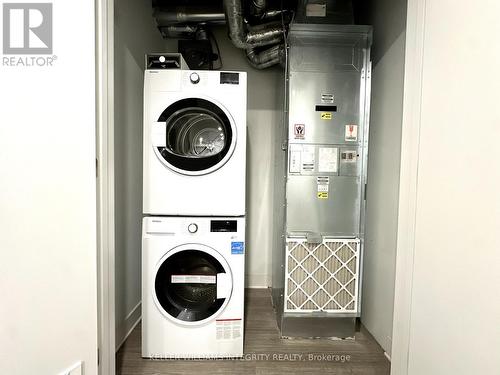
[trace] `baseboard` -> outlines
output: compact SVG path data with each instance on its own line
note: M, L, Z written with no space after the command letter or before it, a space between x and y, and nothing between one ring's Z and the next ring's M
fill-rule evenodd
M266 288L269 286L268 275L266 274L254 274L252 275L246 275L245 278L245 287L248 288Z
M130 334L140 321L141 317L142 307L141 302L139 302L126 317L123 323L117 326L116 331L116 351L118 351Z

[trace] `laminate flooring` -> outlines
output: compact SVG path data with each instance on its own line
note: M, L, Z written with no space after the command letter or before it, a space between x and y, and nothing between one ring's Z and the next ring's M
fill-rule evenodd
M373 375L390 375L390 364L384 355L383 350L364 327L356 335L355 340L299 339L280 339L271 300L270 290L265 289L246 289L244 358L235 360L174 360L160 361L141 358L141 324L136 327L119 350L116 357L116 375L134 375L239 374L245 375L282 374L292 375L297 374Z

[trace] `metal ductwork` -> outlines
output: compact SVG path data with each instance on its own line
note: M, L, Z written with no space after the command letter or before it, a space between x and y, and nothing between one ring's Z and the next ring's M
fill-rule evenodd
M245 24L243 9L241 0L224 0L223 2L226 15L227 23L229 30L229 35L234 45L238 48L243 49L274 44L277 42L277 37L283 36L283 30L281 24L275 23L270 23L265 25L249 26Z
M247 57L252 66L258 69L263 69L276 64L280 63L283 55L284 46L276 44L282 43L284 35L283 24L274 22L256 26L250 26L245 23L242 2L241 0L225 0L223 1L230 38L236 47L247 51ZM265 15L266 0L252 0L252 6L255 14ZM260 47L272 45L274 46L258 53L255 49Z
M175 6L168 7L157 8L154 13L157 23L159 27L165 27L178 24L195 23L206 23L219 24L225 22L225 15L220 7L208 6L195 6L191 7Z
M164 38L170 38L179 39L186 38L188 39L195 38L198 27L190 25L170 25L166 26L160 27L160 30Z
M224 0L220 3L213 5L206 5L202 3L188 7L179 5L170 5L166 0L152 3L156 6L154 14L158 27L165 38L197 39L200 28L205 30L207 26L227 23L230 39L236 47L245 50L248 61L254 68L261 69L283 62L284 50L284 39L285 33L284 24L289 22L292 12L284 9L278 10L267 9L267 0L249 0L249 7L248 14L251 25L246 21L242 0Z

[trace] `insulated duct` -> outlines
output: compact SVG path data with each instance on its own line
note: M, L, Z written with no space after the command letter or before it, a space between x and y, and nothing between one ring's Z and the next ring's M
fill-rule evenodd
M259 53L255 49L251 48L246 51L247 58L249 62L254 68L259 69L264 69L277 64L281 63L284 59L284 44L278 44Z
M284 32L282 24L274 22L256 26L249 26L245 24L244 19L243 7L241 0L224 0L223 2L230 38L236 47L247 51L247 57L252 66L258 69L263 69L276 64L280 63L283 55L284 45L276 45L283 41ZM251 5L256 6L263 7L261 15L265 13L265 0L253 0ZM263 51L257 53L256 48L270 45L274 46Z
M266 8L266 0L252 0L251 5L251 15L256 18L261 18L264 14L264 12Z
M270 23L265 25L253 26L247 26L244 21L244 14L241 0L224 0L223 2L229 31L229 35L233 43L237 48L244 49L273 44L277 43L277 37L282 36L283 32L281 24L277 23Z

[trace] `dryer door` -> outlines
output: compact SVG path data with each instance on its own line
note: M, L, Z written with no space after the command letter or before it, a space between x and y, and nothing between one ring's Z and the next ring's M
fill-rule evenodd
M152 132L162 138L160 144L154 141L153 146L157 155L166 166L179 173L190 175L200 175L212 172L223 166L230 158L234 149L236 141L236 129L233 121L228 112L213 102L200 98L186 98L176 102L165 109L155 125L157 129Z
M213 319L222 312L229 300L232 290L232 278L229 266L223 257L216 251L210 247L198 244L187 244L176 248L167 253L159 263L155 275L153 293L158 306L164 315L178 323L186 325L197 325Z

